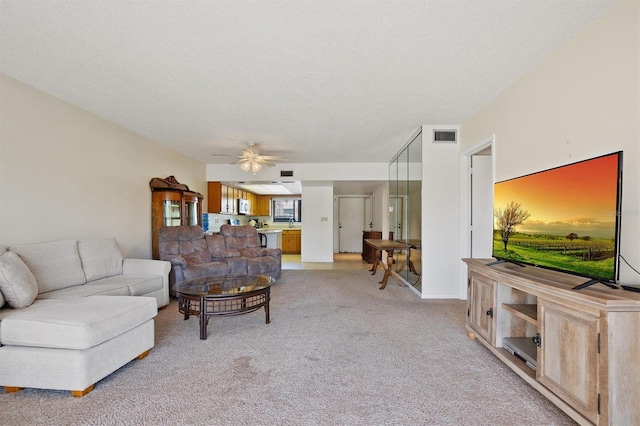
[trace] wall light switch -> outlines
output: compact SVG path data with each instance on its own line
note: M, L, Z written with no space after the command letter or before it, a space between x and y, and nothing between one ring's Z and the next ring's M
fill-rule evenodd
M321 221L328 221L328 217L321 217Z

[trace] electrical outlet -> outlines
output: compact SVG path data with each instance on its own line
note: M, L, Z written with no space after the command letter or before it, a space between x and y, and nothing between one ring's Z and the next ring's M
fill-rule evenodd
M321 217L321 221L328 221L328 217Z

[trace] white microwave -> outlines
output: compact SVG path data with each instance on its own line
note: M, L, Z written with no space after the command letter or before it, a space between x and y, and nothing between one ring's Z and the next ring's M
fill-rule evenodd
M238 214L248 214L249 212L249 201L245 199L238 199L238 210L237 208Z

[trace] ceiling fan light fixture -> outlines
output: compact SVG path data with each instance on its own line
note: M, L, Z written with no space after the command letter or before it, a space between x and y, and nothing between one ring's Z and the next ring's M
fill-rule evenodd
M243 171L248 172L251 168L251 162L247 161L248 162L243 162L240 167Z
M254 174L259 171L262 167L263 166L259 163L255 162L251 162L251 169Z

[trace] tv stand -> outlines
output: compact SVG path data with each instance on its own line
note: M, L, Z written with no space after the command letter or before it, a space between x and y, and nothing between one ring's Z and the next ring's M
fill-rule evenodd
M594 279L585 282L572 288L572 290L578 290L589 287L589 286L600 283L609 287L610 288L615 289L619 289L616 285L598 280Z
M493 259L463 259L468 268L467 318L466 327L469 338L476 339L530 385L581 425L614 425L640 424L640 364L637 359L640 348L640 294L610 289L603 286L588 286L577 292L572 289L582 284L585 278L540 268L515 268L506 263L488 266ZM506 337L529 338L537 345L532 360L525 362L510 352L502 343Z

